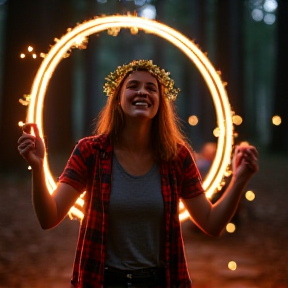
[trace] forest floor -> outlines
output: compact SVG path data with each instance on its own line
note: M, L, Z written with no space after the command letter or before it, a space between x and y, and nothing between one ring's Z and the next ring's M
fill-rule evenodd
M252 180L248 188L256 193L255 201L250 202L243 198L238 214L235 233L230 234L226 231L220 238L211 238L196 229L190 221L184 221L182 225L188 265L193 283L193 288L288 288L288 157L265 155L259 158L260 171ZM43 231L37 221L31 203L31 191L30 176L20 177L14 175L6 176L1 175L0 180L0 288L68 288L71 274L79 226L79 222L66 219L57 227L51 230ZM227 264L231 261L235 261L237 265L236 270L230 270Z

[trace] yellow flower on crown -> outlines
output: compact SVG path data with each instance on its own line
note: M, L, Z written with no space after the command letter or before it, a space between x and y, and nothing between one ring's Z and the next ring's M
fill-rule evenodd
M177 96L181 89L174 87L174 80L169 77L170 73L161 68L154 64L152 60L135 60L126 65L118 66L116 70L112 72L105 78L106 82L103 87L103 91L105 92L107 96L113 96L118 86L125 77L129 72L140 70L146 70L152 74L160 83L160 84L164 86L164 92L167 99L172 101L176 100Z

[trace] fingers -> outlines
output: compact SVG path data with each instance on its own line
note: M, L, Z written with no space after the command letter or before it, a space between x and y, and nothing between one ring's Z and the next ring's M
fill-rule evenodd
M253 146L243 146L241 150L242 150L243 158L243 163L249 167L253 172L257 172L259 168L258 161L258 153L257 149Z
M30 156L32 151L35 150L35 145L34 141L28 140L30 141L24 141L19 144L18 147L19 154L30 164Z
M233 171L235 171L243 165L250 169L250 174L252 171L252 174L256 173L259 169L258 160L258 153L257 149L253 146L249 145L242 145L238 146L235 146L235 149L232 169L233 167Z
M258 153L257 149L253 146L248 146L248 145L246 146L235 146L235 155L239 154L241 153L245 158L250 157L255 160L258 159Z
M238 167L240 163L243 158L243 148L242 150L240 146L235 146L233 161L235 167Z
M40 138L39 131L37 124L33 123L25 123L22 127L24 133L29 134L31 135L33 131L33 135L34 134L36 138Z
M32 123L25 123L22 127L23 132L29 134L31 134Z
M23 158L26 158L27 153L32 150L34 150L36 146L36 141L38 137L40 140L39 131L37 124L31 123L27 123L22 126L23 132L23 133L19 139L18 140L18 150L20 154Z
M251 146L250 146L245 149L244 148L243 155L245 159L249 159L253 161L258 161L258 152L255 147Z
M35 147L35 143L31 142L27 143L22 143L18 146L18 150L21 156L25 155L26 154L30 151L34 149Z

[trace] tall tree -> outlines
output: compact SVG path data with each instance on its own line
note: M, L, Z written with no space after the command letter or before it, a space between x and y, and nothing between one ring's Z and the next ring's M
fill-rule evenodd
M288 0L278 0L277 19L278 22L277 27L277 42L278 50L277 54L275 80L274 110L274 115L279 115L282 119L281 125L273 127L271 140L270 145L270 149L276 152L288 152L288 109L288 97L287 93L288 89L288 76L287 72L288 62L288 57L287 53L288 49L288 35L287 31L288 23Z
M17 151L17 140L21 134L21 130L17 126L18 121L23 120L25 122L26 108L20 105L18 100L24 94L29 93L35 71L37 71L37 60L33 61L30 56L21 60L19 56L22 52L26 53L28 45L34 45L33 40L37 34L39 15L35 10L37 4L37 0L32 0L25 2L12 0L7 2L7 13L5 51L5 55L3 63L5 73L3 73L3 93L0 124L1 139L0 144L1 155L0 170L4 172L11 171L17 171L17 167L21 167L21 163L25 168L23 159L22 161Z
M0 166L1 171L11 171L15 172L18 168L22 169L25 164L17 152L17 140L22 132L17 125L19 120L25 121L26 115L26 107L20 105L18 100L24 94L29 94L34 77L41 63L41 58L33 60L27 49L28 45L32 45L37 55L41 52L46 53L49 49L49 44L53 44L54 37L60 37L67 30L69 12L63 18L63 12L67 7L68 1L44 1L30 0L24 1L9 0L8 5L7 30L5 61L4 65L5 71L3 86L3 111L0 122L1 135L5 135L5 141L0 141L0 150L6 152L2 153ZM48 96L45 100L44 122L45 128L45 132L49 137L48 141L52 143L54 142L57 147L65 146L69 133L68 129L61 129L69 119L69 109L64 109L69 105L67 95L70 95L69 90L70 72L69 65L60 65L57 69L47 92ZM19 56L22 52L26 53L27 57L21 60ZM57 129L57 137L54 136ZM63 83L69 83L65 86Z
M243 86L243 27L242 22L243 16L244 1L218 0L217 26L216 49L216 66L221 72L221 77L223 81L228 83L226 88L232 109L239 115L243 115L244 108L243 93L244 95ZM247 121L244 121L242 125L238 129L240 135L245 137L245 125L247 125Z
M7 7L7 2L6 4L4 0L4 3L0 4L0 120L1 121L2 107L2 102L3 94L2 96L3 78L3 69L4 71L3 63L5 58L4 55L4 51L5 45L4 45L6 37L6 29ZM1 125L1 123L0 121L0 125Z

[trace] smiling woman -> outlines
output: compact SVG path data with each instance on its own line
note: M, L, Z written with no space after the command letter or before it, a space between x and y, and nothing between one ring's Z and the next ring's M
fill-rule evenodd
M232 126L231 113L225 90L219 75L196 45L176 31L158 22L131 16L112 16L90 20L71 30L59 40L46 56L34 80L28 114L29 124L23 125L23 135L19 138L18 147L19 152L32 168L33 178L32 192L34 208L38 219L43 229L49 229L59 224L65 217L81 194L86 192L82 200L84 204L71 285L75 287L126 287L130 285L137 287L191 287L192 283L188 271L185 256L179 216L179 203L181 199L195 224L207 234L217 236L221 233L235 212L244 189L251 177L258 169L256 148L251 146L239 147L235 149L232 178L220 201L212 205L203 192L208 186L210 190L221 179L229 161L232 141ZM179 91L170 77L170 73L159 67L150 60L135 60L118 68L107 76L104 91L109 96L105 106L100 114L94 135L81 139L75 147L57 184L53 183L52 177L47 177L47 158L42 129L42 112L45 93L50 79L56 66L69 49L78 47L79 41L93 33L118 27L133 28L137 27L160 36L174 44L184 52L196 65L209 87L216 107L219 130L218 147L222 148L216 153L213 173L203 185L190 148L178 125L178 118L174 110L174 103Z
M59 224L80 195L85 191L84 202L84 215L81 224L71 283L73 287L135 287L193 287L188 271L185 256L179 216L179 203L181 199L195 224L207 234L217 236L221 233L235 212L245 187L254 173L258 170L256 147L246 146L236 148L233 164L233 178L219 202L212 205L205 195L200 175L192 155L192 151L178 126L178 118L173 108L173 103L179 91L167 72L156 65L150 60L135 60L130 63L119 67L106 78L105 91L108 97L107 103L100 114L95 135L81 139L75 147L59 180L58 184L51 195L45 184L45 171L43 165L45 147L36 124L26 124L23 128L24 133L19 139L18 150L32 168L33 178L33 199L35 211L42 228L49 229ZM34 135L30 134L33 127Z

